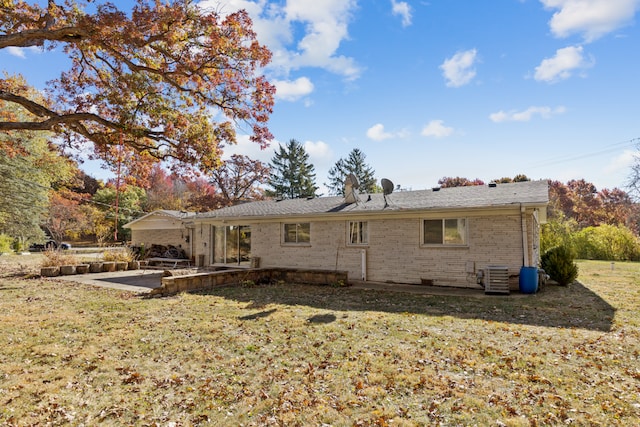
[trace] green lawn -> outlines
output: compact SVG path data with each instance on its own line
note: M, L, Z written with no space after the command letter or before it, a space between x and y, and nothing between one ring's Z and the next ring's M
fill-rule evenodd
M200 425L331 425L335 426L490 425L524 426L539 425L640 425L640 264L591 262L580 262L580 283L565 287L551 286L532 296L446 297L288 284L262 287L225 288L203 293L149 299L122 292L29 277L30 266L10 269L7 256L0 260L0 364L0 425Z

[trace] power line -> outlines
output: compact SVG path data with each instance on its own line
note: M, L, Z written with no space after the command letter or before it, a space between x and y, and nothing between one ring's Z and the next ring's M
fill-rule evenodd
M596 156L620 150L620 149L628 147L633 147L640 143L640 137L613 144L602 150L576 155L569 155L560 157L531 164L528 168L539 168L573 161Z
M14 176L10 179L21 181L25 183L48 191L53 189L52 187L43 185L39 183L27 180L26 179ZM92 199L86 198L80 198L81 201L103 206L110 208L114 207L113 205L96 201ZM127 211L133 214L139 213L140 214L144 214L148 213L141 210L132 209L120 206L119 208Z

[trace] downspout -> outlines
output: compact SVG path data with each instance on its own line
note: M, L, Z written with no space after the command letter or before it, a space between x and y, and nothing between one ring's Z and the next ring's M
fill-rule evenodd
M528 245L528 241L526 221L526 208L520 204L521 223L522 235L523 260L523 266L528 267L530 264L529 260Z
M367 281L367 273L366 275L367 269L367 254L366 249L362 249L361 252L361 277L363 281Z

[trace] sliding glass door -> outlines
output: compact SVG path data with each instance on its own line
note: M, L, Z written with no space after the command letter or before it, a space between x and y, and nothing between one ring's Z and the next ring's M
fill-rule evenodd
M251 230L249 226L213 226L213 257L214 263L221 264L249 264L251 253Z

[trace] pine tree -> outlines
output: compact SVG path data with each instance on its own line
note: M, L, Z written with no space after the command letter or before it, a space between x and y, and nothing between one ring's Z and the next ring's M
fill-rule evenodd
M377 185L374 175L375 171L370 166L365 163L366 156L360 149L354 148L349 154L346 159L339 159L329 171L329 183L325 184L329 189L331 194L344 195L344 183L346 178L349 174L353 174L357 179L359 183L361 192L370 193L379 192L379 188Z
M40 226L41 222L49 207L49 193L56 184L71 179L73 169L72 164L66 157L60 155L48 139L53 135L41 132L32 132L26 131L0 132L0 234L5 234L23 243L30 241L42 240L45 236ZM32 117L27 111L9 103L0 101L0 122L5 116L20 119ZM35 99L40 99L37 91L24 85L22 91Z
M318 188L315 184L315 175L314 166L308 162L309 157L303 145L294 139L291 139L284 147L280 145L278 150L272 159L270 165L272 172L268 185L273 188L267 190L266 194L271 197L275 197L287 199L299 198L316 197L316 192Z

